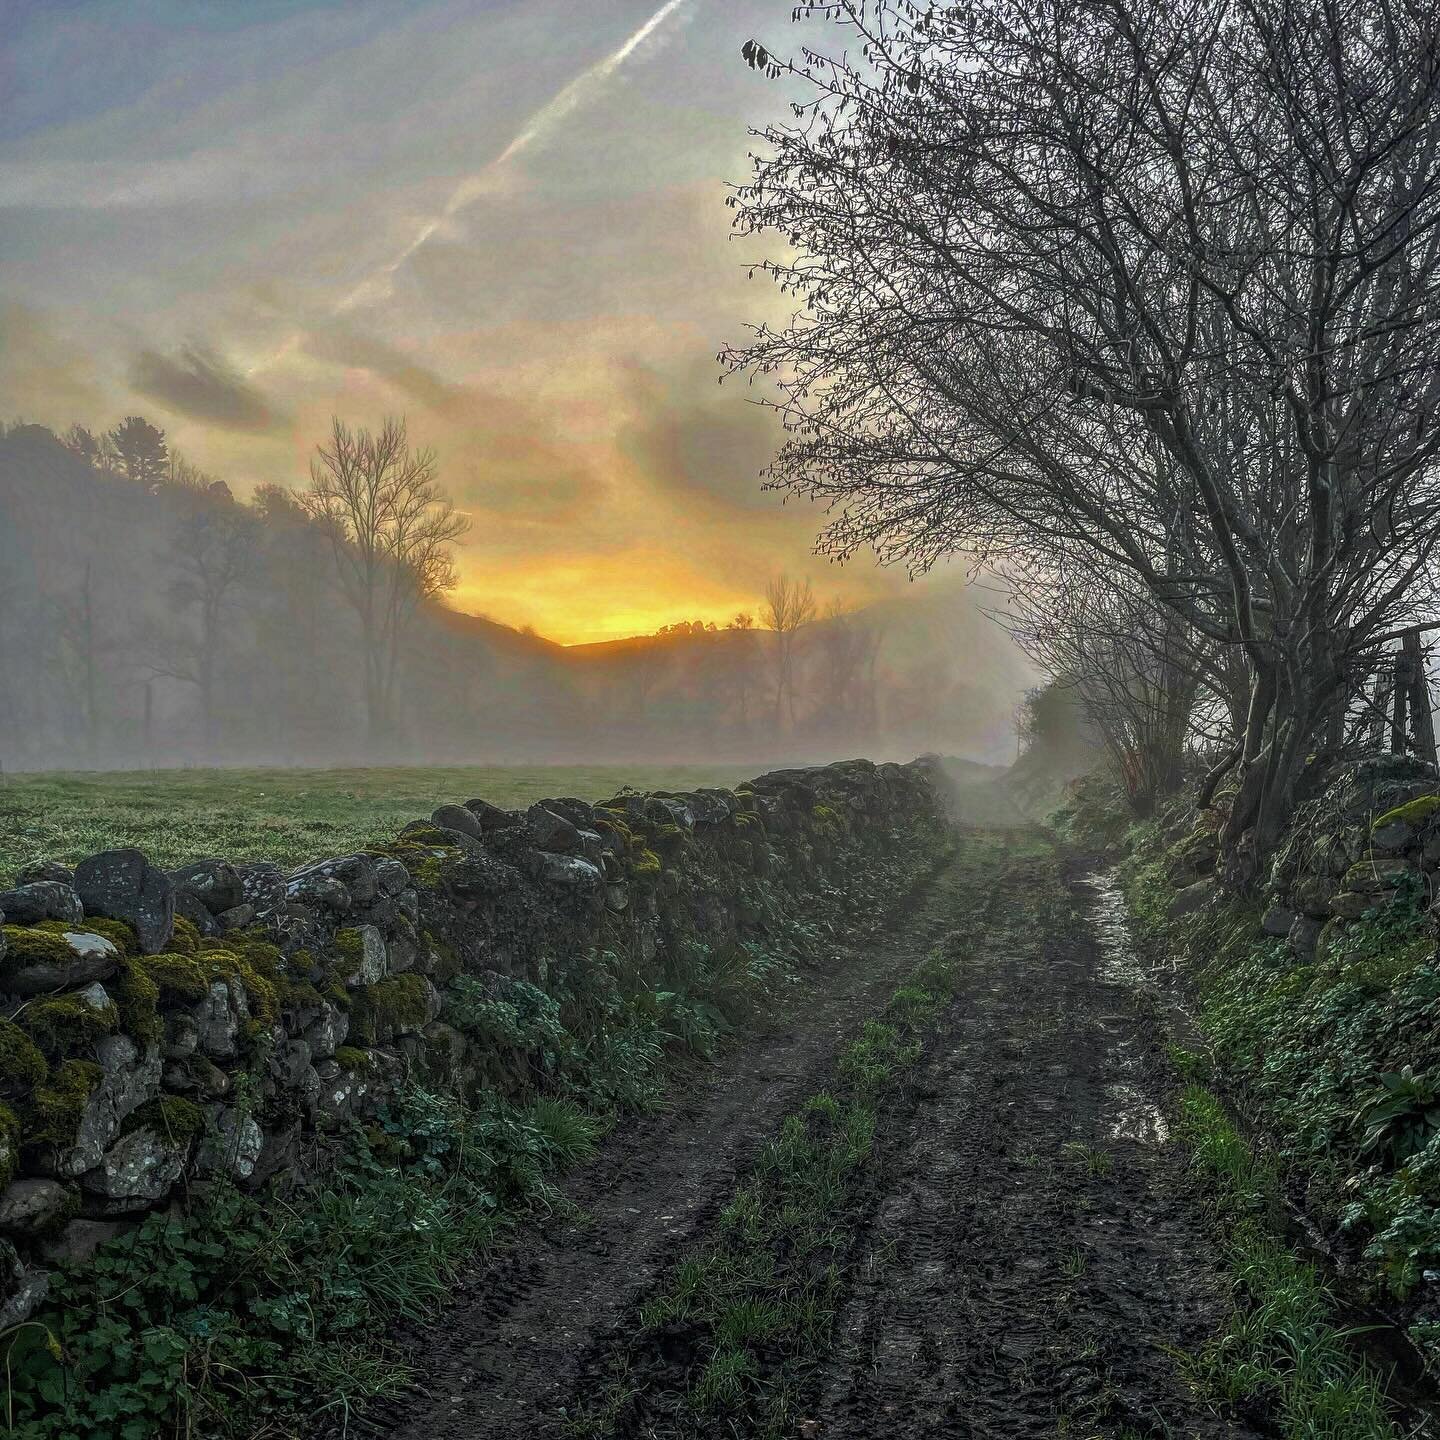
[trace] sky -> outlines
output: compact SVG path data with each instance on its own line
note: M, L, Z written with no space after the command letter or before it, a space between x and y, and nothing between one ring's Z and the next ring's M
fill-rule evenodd
M403 414L414 441L437 450L441 480L471 520L453 604L570 643L645 632L677 619L723 620L757 606L768 575L812 575L820 595L862 604L905 583L864 557L839 570L808 553L821 517L807 505L762 490L756 474L777 447L778 426L739 381L719 386L715 353L749 322L784 314L767 280L746 275L764 244L731 239L725 186L746 176L749 127L785 117L786 91L746 67L739 49L752 36L783 52L799 43L785 0L0 0L0 414L64 429L77 420L99 430L134 412L164 426L174 447L243 494L262 481L300 487L333 415L364 426Z

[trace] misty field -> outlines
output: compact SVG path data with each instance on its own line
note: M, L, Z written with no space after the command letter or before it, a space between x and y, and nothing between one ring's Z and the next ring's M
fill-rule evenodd
M525 806L540 798L567 796L596 800L609 798L626 785L642 789L685 789L708 785L732 785L753 772L754 766L601 766L409 767L350 769L225 769L68 773L8 777L0 793L0 879L25 864L47 857L72 862L106 848L136 845L165 867L205 855L293 864L354 849L390 837L408 821L425 817L439 804L480 797L505 807Z

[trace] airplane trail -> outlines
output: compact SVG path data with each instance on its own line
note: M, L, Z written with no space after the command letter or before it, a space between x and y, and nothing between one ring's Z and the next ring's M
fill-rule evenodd
M585 102L598 95L629 58L692 0L668 0L615 50L569 82L528 119L502 152L477 172L459 181L441 208L420 225L408 243L391 258L375 268L331 307L332 318L388 296L393 276L446 224L476 201L501 189L507 170L520 155L559 126ZM269 368L291 353L303 338L304 330L294 332L273 354L248 368L247 376Z

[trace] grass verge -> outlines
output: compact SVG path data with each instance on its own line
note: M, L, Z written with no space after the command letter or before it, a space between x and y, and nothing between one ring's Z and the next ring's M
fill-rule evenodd
M1233 1125L1215 1094L1193 1083L1180 1094L1181 1135L1190 1147L1194 1166L1213 1184L1214 1203L1222 1228L1237 1304L1222 1332L1187 1363L1194 1383L1216 1400L1264 1422L1287 1440L1393 1440L1397 1433L1389 1417L1380 1378L1349 1346L1355 1332L1337 1324L1335 1303L1313 1266L1300 1260L1275 1236L1280 1222L1279 1188L1273 1166L1255 1154Z

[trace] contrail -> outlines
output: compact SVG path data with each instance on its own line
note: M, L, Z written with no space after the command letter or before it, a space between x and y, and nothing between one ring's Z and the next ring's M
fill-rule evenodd
M478 172L460 180L442 207L420 225L411 239L397 254L370 272L332 307L331 316L339 316L366 302L385 298L394 274L449 221L480 198L499 189L508 168L521 154L556 128L582 104L599 93L605 84L646 41L656 34L689 0L668 0L617 49L572 80L527 120L501 153ZM302 333L296 332L277 351L245 372L251 375L276 363L298 345Z

